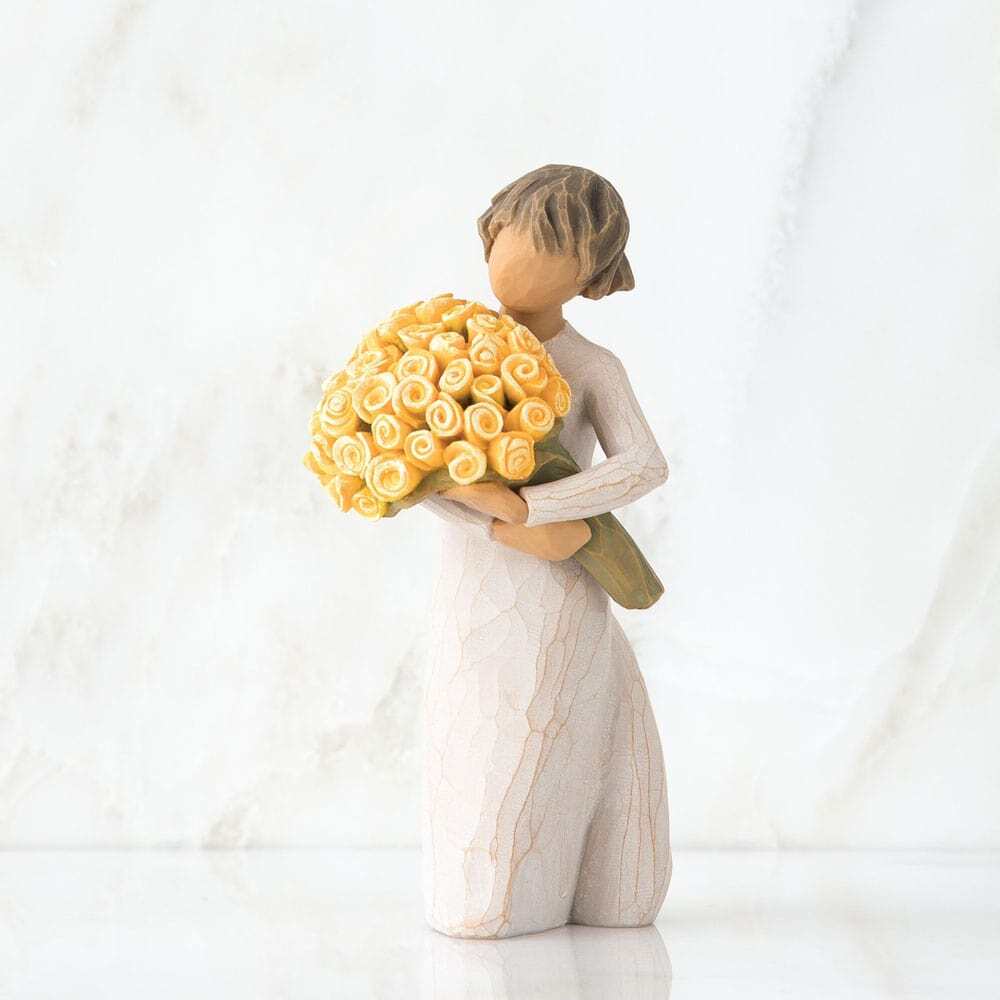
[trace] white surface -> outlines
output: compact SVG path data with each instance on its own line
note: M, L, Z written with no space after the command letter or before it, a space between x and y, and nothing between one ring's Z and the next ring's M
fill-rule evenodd
M995 854L678 852L674 887L654 928L615 930L573 927L504 941L452 940L422 924L416 851L285 850L249 852L0 852L0 996L3 1000L157 998L276 1000L280 998L474 1000L698 1000L813 997L819 1000L891 1000L895 998L994 999L1000 971L1000 858Z
M409 516L376 528L339 515L298 462L321 377L387 308L439 290L489 295L474 220L500 185L544 162L577 162L601 171L620 188L631 215L636 291L572 306L569 319L622 357L673 470L669 485L624 515L669 587L655 611L621 616L645 672L666 749L675 844L1000 846L1000 624L1000 339L1000 256L995 5L988 0L786 0L693 4L177 3L8 3L0 62L0 337L0 843L26 845L415 843L418 826L414 721L426 644L424 571L435 544Z

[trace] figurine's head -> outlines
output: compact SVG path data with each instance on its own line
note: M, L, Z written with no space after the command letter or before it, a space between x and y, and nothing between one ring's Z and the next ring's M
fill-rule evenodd
M592 299L635 287L633 275L624 251L630 227L621 197L608 181L588 169L565 165L548 165L537 169L510 183L494 196L489 209L478 220L493 292L504 306L531 313L562 304L579 294Z

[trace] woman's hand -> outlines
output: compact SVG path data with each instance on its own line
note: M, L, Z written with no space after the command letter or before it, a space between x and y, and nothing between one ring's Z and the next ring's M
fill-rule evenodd
M495 539L510 547L548 561L559 561L569 558L590 540L592 532L586 521L582 520L558 522L532 527L495 520L493 524L492 534Z
M518 494L502 483L487 482L463 486L456 486L442 492L443 496L503 522L514 525L522 525L527 518L527 504Z

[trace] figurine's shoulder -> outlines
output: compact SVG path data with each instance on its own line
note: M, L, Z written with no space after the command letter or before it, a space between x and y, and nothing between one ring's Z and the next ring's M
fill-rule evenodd
M567 325L566 335L558 339L553 346L560 349L552 352L558 364L562 360L570 367L580 374L587 381L599 381L623 370L622 363L615 353L606 347L586 337L573 327Z

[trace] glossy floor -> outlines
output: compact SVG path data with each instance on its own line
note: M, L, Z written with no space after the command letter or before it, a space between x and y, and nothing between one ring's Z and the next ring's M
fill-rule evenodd
M487 998L491 1000L655 998L833 998L952 997L975 1000L1000 997L1000 854L679 852L668 902L656 927L630 931L572 928L500 942L452 941L422 926L417 853L412 851L272 850L245 852L0 852L0 1000L47 998L290 998Z

